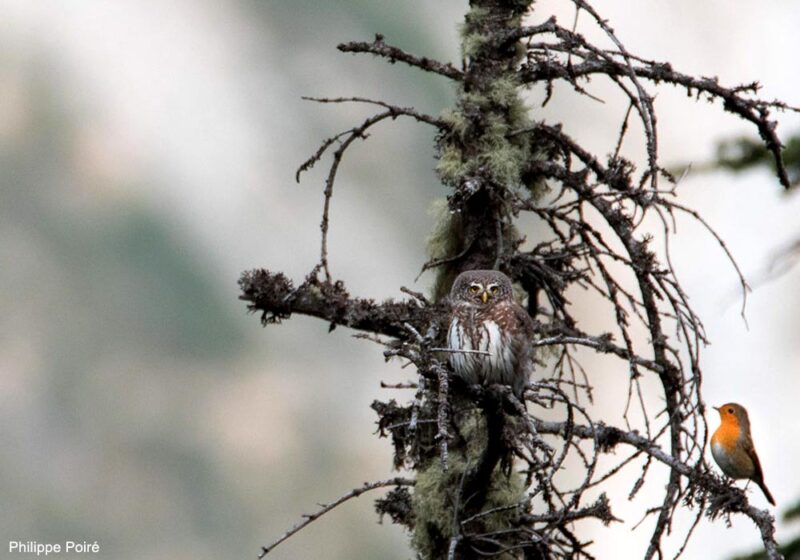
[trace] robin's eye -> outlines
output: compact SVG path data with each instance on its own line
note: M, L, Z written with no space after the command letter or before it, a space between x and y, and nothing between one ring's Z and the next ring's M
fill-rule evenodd
M493 295L497 295L499 291L499 290L498 286L491 286L489 289L490 294Z
M480 291L480 287L476 285L471 285L469 288L469 292L472 294L476 294Z
M727 411L729 414L733 414L734 412L735 411L731 408L728 408Z

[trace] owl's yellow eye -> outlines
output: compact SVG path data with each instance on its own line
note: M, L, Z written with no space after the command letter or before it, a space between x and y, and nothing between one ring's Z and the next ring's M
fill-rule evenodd
M494 296L495 294L496 296L499 292L499 287L495 285L494 285L489 288L489 293Z
M474 285L474 284L469 287L469 292L472 294L476 294L480 291L480 287L478 285Z

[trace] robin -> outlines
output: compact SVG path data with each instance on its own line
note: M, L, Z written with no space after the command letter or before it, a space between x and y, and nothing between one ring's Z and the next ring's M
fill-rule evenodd
M711 452L716 462L725 475L734 479L749 479L756 483L765 495L770 504L775 505L775 501L764 483L762 469L757 455L754 446L750 431L750 424L746 408L736 403L729 403L719 407L713 407L720 414L721 424L711 437Z

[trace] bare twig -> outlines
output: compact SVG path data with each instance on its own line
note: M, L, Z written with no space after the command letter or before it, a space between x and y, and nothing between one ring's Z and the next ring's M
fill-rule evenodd
M413 486L416 481L398 477L390 479L365 484L346 493L330 504L323 505L321 509L312 514L305 514L303 521L297 524L268 546L262 547L262 551L258 558L263 558L277 546L298 532L323 515L329 512L348 500L355 498L368 491L383 487L392 486Z

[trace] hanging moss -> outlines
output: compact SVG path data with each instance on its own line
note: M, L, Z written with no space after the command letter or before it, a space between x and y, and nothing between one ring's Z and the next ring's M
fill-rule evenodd
M505 75L492 81L486 93L486 98L499 107L506 108L506 109L516 105L524 106L520 97L519 90L520 85L516 74Z
M458 102L455 108L447 110L441 117L450 127L450 133L440 140L437 171L443 183L456 187L480 169L485 169L489 179L495 183L514 188L522 185L521 177L526 163L530 158L530 144L525 135L510 136L513 132L529 125L528 109L520 93L520 83L515 68L525 50L515 47L515 51L502 73L466 87L462 86L458 94ZM489 10L482 7L473 7L466 17L466 22L461 28L463 54L467 57L478 57L490 38L486 33ZM470 153L467 158L461 148L462 143L478 148L478 153ZM510 27L519 25L519 17L513 17L509 23Z
M465 448L450 454L448 470L444 472L440 461L432 461L428 467L418 472L412 503L415 520L415 527L412 539L412 546L423 560L442 558L442 551L446 550L454 533L454 509L456 505L453 493L460 489L466 470L479 462L485 440L485 421L479 412L471 411L460 424L467 444ZM508 477L499 467L492 474L488 492L482 511L520 504L526 497L522 476L513 471ZM484 533L503 530L515 524L521 512L520 508L511 508L480 517L459 531L467 530L471 533ZM495 558L512 559L513 555L500 555Z
M459 254L463 251L464 240L462 218L460 214L451 212L445 199L437 199L432 203L430 211L434 219L435 227L427 241L427 252L431 260L437 260ZM439 270L432 291L433 301L438 301L448 294L456 272L448 266ZM443 273L445 269L450 270L450 274Z
M486 168L492 180L497 183L511 187L518 187L521 183L522 166L525 162L526 156L522 149L508 140L507 135L509 128L508 124L500 115L490 115L487 119L487 126L484 134L481 138L480 144L482 151L480 158L482 163Z
M442 146L440 152L436 170L443 183L453 186L458 186L462 180L470 174L474 168L474 164L470 164L464 160L462 151L457 147L451 144Z
M482 24L491 12L486 8L475 6L465 15L465 23L460 28L462 57L471 58L476 56L483 51L487 43L490 38L484 35L481 31Z
M468 122L462 111L451 109L447 109L441 114L440 118L448 125L453 136L462 140L466 137L469 127Z
M457 104L442 114L442 120L449 125L447 132L440 136L437 143L437 174L443 183L453 188L457 196L451 198L451 210L457 212L465 210L464 203L484 189L490 194L477 199L479 204L473 204L470 211L474 213L483 212L481 204L491 204L494 218L503 222L502 251L512 247L519 237L504 215L506 204L496 196L516 191L522 196L535 199L547 191L542 180L527 172L531 161L542 157L541 149L530 135L518 133L531 125L530 109L522 96L522 86L517 71L526 50L519 43L501 53L501 59L495 44L503 29L512 29L520 25L522 15L529 2L512 5L506 20L497 20L498 13L481 6L473 6L461 27L462 49L473 70L458 87ZM455 257L463 253L467 242L462 219L455 219L452 212L438 212L436 230L431 236L428 246L431 259L438 260ZM433 295L437 300L448 293L450 284L465 263L456 260L438 268ZM485 245L475 250L491 253L491 242L482 237L472 241ZM479 266L493 266L483 259ZM477 265L473 258L469 266ZM475 189L463 187L475 185Z

